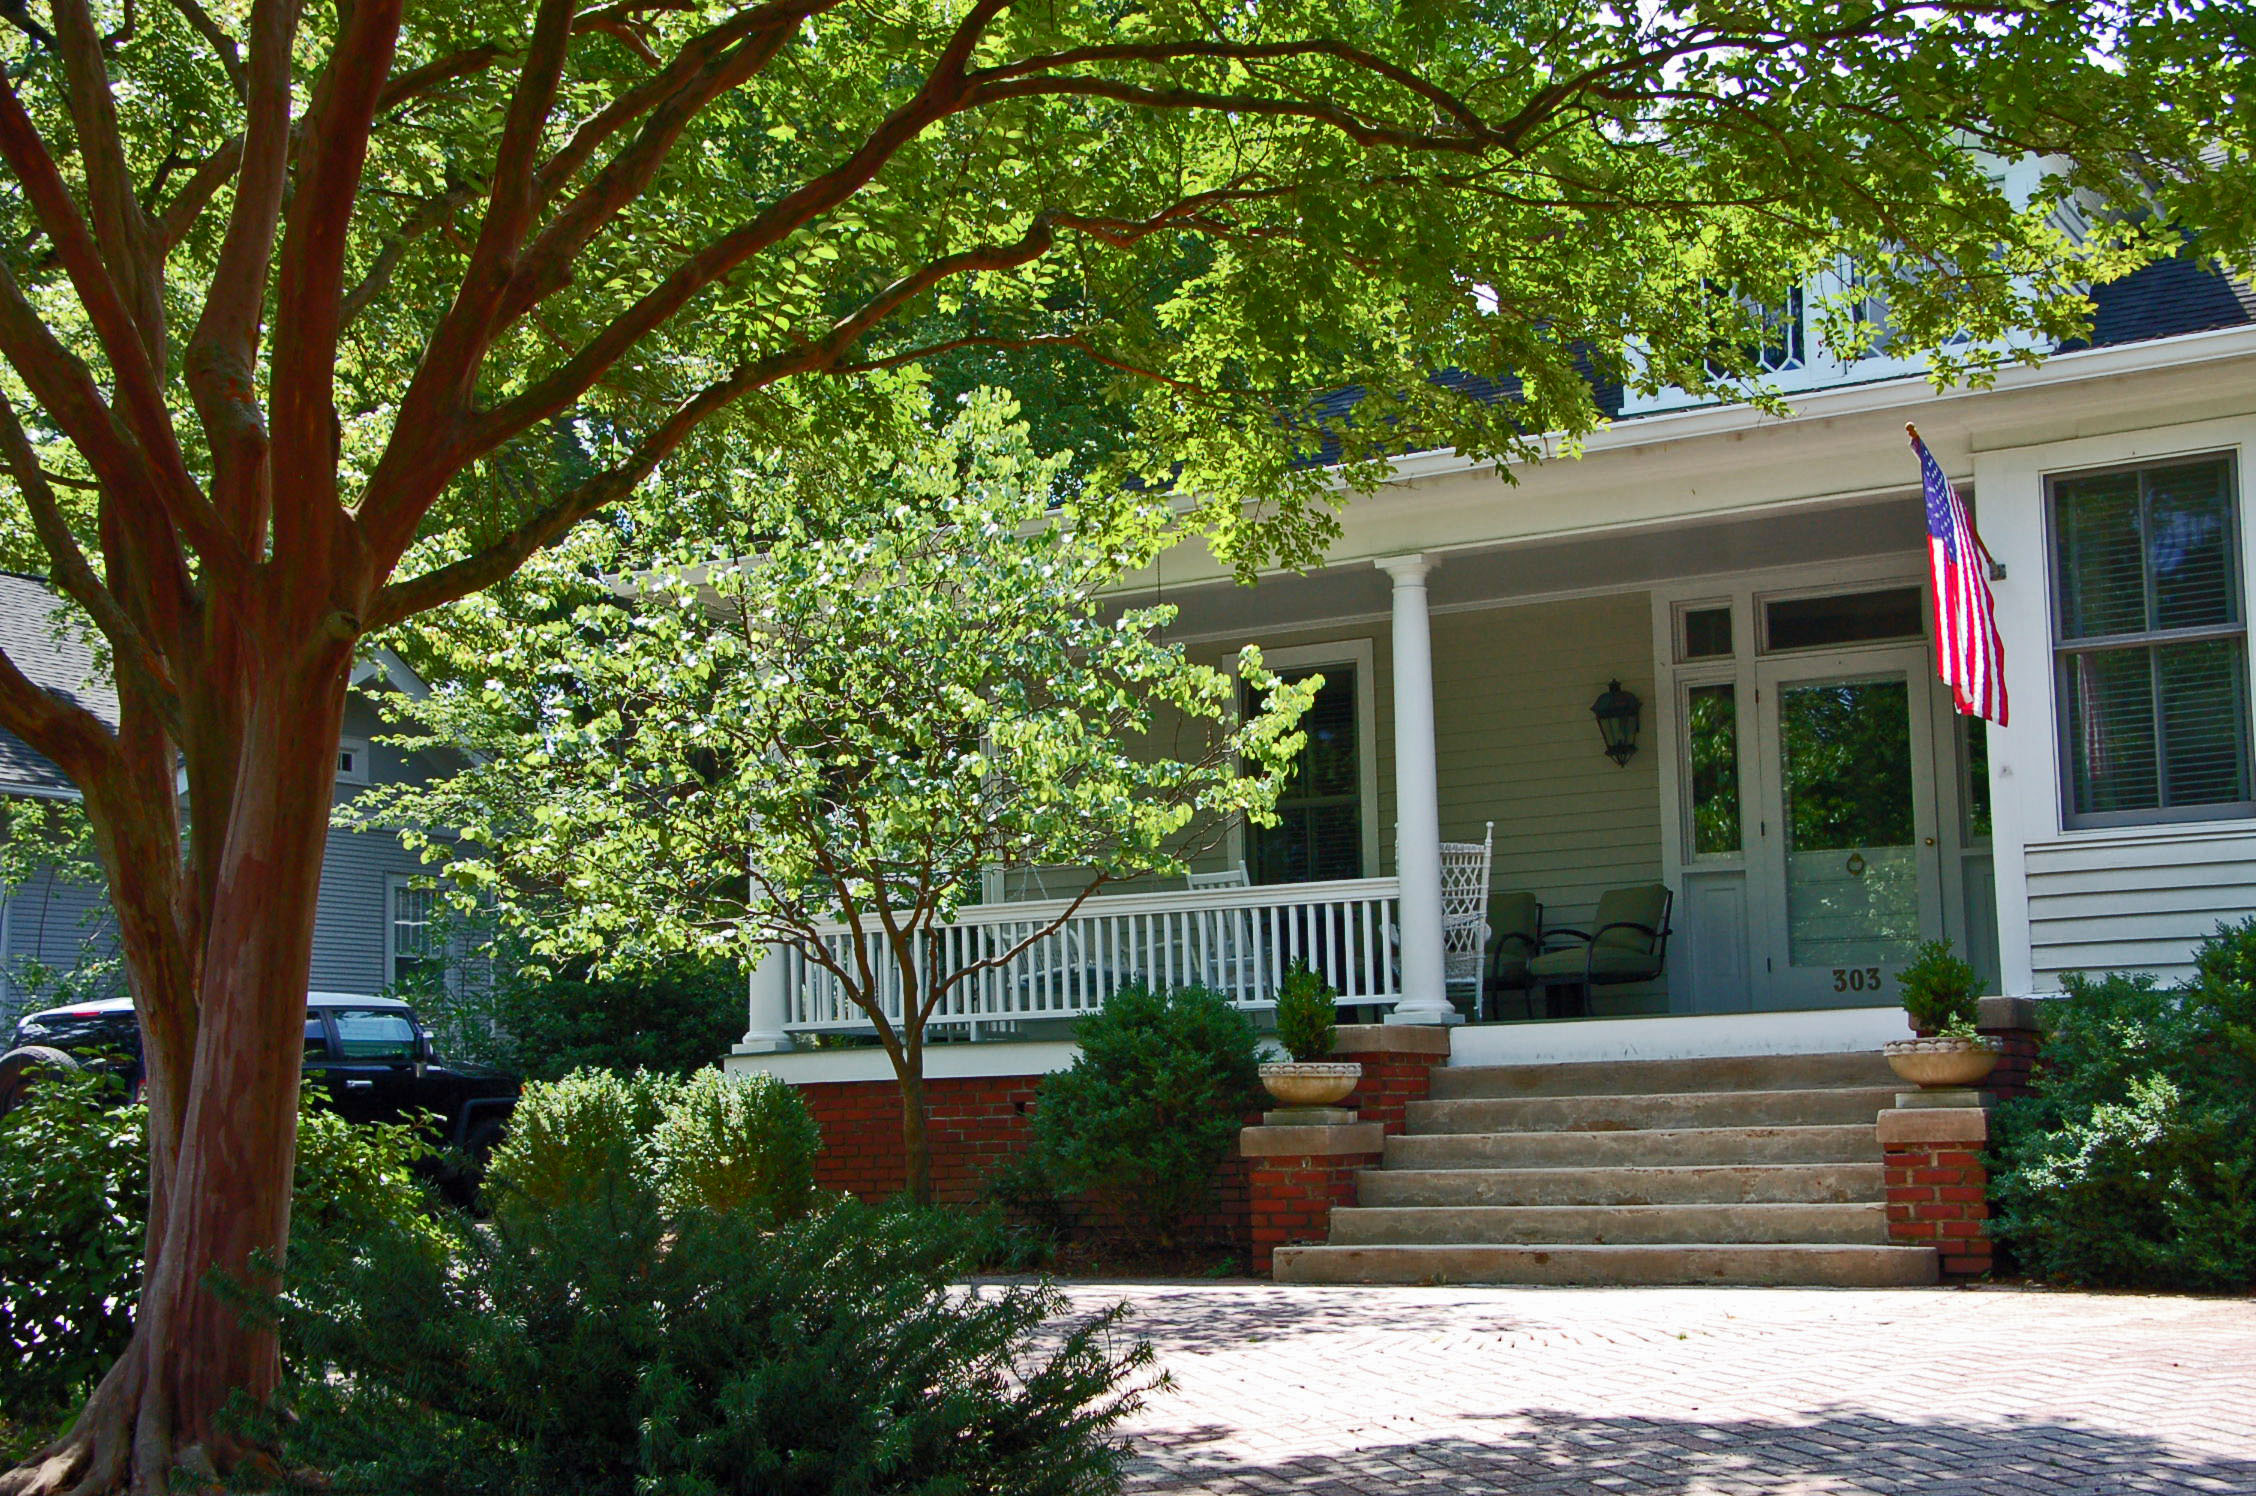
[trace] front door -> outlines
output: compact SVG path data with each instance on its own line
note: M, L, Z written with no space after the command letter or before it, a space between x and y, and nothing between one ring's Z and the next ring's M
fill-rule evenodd
M1757 669L1761 755L1755 859L1762 868L1761 965L1751 975L1760 1006L1780 1009L1893 1003L1899 999L1894 976L1911 960L1920 941L1940 932L1942 900L1926 651L1915 646L1765 662Z

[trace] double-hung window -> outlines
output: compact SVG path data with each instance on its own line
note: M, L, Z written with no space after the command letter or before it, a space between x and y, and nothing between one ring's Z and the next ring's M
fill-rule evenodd
M439 980L445 972L444 951L434 927L435 891L401 876L389 879L389 977L391 984Z
M2246 607L2239 561L2237 475L2232 457L2215 456L2144 467L2055 477L2050 485L2055 653L2065 820L2072 827L2256 815L2251 782Z

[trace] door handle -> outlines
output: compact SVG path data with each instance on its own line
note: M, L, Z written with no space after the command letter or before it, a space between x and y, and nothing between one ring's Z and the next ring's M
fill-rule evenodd
M345 1089L359 1089L374 1088L375 1082L370 1079L349 1079L343 1082Z
M1936 838L1932 836L1923 838L1924 845L1931 847L1936 846Z

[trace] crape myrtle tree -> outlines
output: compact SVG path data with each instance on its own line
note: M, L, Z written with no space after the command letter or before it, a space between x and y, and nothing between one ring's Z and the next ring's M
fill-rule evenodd
M1166 539L1165 512L1148 505L1076 501L1056 490L1067 456L1037 457L1008 397L980 391L941 430L896 429L903 450L847 439L820 463L741 468L751 522L719 525L636 579L630 606L611 596L564 606L605 537L433 618L421 642L453 684L394 709L478 756L468 770L429 785L379 787L352 808L356 821L404 828L474 907L501 913L539 955L623 967L691 952L791 943L873 1029L899 1080L908 1193L931 1202L923 1062L928 1024L952 997L970 998L1051 936L1104 886L1141 875L1179 873L1238 817L1267 820L1316 682L1280 683L1247 648L1233 673L1197 663L1161 636L1172 606L1111 607L1106 594ZM1073 868L1073 894L1018 923L952 938L939 928L980 893L984 871L1032 866ZM1240 716L1240 681L1260 704ZM863 938L823 938L840 921Z
M1509 459L1598 422L1584 372L1703 384L1750 370L1751 304L1845 254L1869 268L1905 347L2074 328L2084 284L2137 258L2117 232L2079 248L1992 182L1983 153L2058 152L2100 223L2110 207L2246 231L2245 140L2233 136L2239 7L2085 0L1751 0L1624 6L1565 0L1256 0L1236 6L1065 0L535 0L354 0L21 0L0 15L0 439L12 564L44 569L108 652L121 697L114 729L0 661L0 723L52 758L82 790L146 1038L152 1198L135 1338L66 1437L3 1484L16 1492L160 1485L179 1456L226 1470L247 1453L218 1416L232 1393L265 1399L280 1375L276 1337L211 1288L213 1274L268 1284L285 1240L301 1004L347 667L368 633L491 586L592 515L736 429L819 426L833 382L973 348L1094 363L1135 435L1108 467L1176 484L1234 563L1308 560L1329 533L1311 415L1320 391L1354 385L1365 403L1330 431L1346 483L1372 482L1397 443ZM1469 399L1445 368L1511 380L1504 402Z

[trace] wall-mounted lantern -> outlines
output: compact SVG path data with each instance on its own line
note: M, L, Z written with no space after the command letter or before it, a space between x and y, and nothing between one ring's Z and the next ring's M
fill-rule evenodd
M1636 751L1641 703L1637 696L1623 688L1619 680L1609 681L1608 689L1593 702L1591 709L1600 730L1606 753L1618 765L1625 766Z

